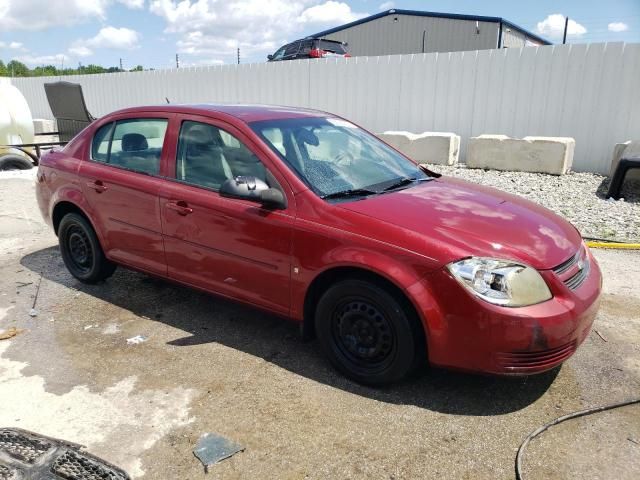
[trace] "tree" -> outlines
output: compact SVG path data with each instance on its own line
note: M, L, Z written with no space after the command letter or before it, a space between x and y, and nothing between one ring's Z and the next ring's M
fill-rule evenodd
M5 76L23 77L38 76L60 76L67 75L90 74L112 73L121 71L119 67L114 66L106 68L99 65L92 64L85 66L79 64L77 68L68 68L60 69L53 65L43 65L35 67L31 69L21 62L16 60L12 60L6 65L0 59L0 77ZM141 64L129 71L143 71L144 69Z
M29 76L30 71L28 67L23 63L16 60L12 60L6 65L7 71L9 76L22 77Z
M55 66L51 65L46 65L48 66L41 66L34 68L31 72L31 76L54 76L59 75L58 70Z

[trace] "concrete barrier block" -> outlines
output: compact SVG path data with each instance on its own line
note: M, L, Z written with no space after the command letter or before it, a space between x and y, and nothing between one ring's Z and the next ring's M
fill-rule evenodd
M450 132L425 132L418 134L401 131L389 131L378 135L382 139L418 163L426 163L446 165L452 165L457 163L459 158L460 136Z
M520 139L516 139L503 135L481 135L469 139L468 151L466 161L469 168L477 168L512 171L520 171L561 175L570 171L572 165L575 146L575 139L568 137L540 137L530 136Z
M609 176L613 177L615 171L621 159L624 158L640 157L640 141L628 141L623 143L619 143L615 145L613 153ZM636 169L632 169L627 172L625 179L629 179L640 180L640 170Z

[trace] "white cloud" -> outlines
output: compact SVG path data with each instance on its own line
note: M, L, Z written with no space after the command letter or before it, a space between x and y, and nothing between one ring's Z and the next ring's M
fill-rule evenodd
M351 11L351 7L347 3L330 0L321 4L312 6L304 10L301 15L299 21L304 24L333 24L338 25L351 22L365 15L355 13Z
M388 10L394 8L395 4L393 1L386 1L379 6L379 9L383 11Z
M565 20L565 16L559 13L548 15L543 21L537 23L537 33L553 38L562 38L564 32ZM579 37L587 33L587 29L582 25L571 19L568 21L567 35L570 36Z
M3 30L40 30L55 27L64 27L91 20L105 20L108 7L116 1L131 9L139 9L144 7L144 0L0 0L0 16Z
M68 53L76 57L87 57L93 55L93 51L87 47L83 45L79 44L75 44L69 48Z
M7 30L38 30L58 26L67 26L94 18L104 19L108 0L0 0L0 18L2 18L2 29Z
M243 56L274 51L278 47L301 36L305 28L319 29L349 22L365 15L360 13L353 12L347 3L335 1L301 0L296 1L280 0L154 0L150 2L150 11L164 19L166 23L166 32L180 34L177 46L180 53L210 58L232 57L239 46Z
M17 42L13 41L9 43L4 42L0 41L0 48L7 48L17 50L26 50L21 42Z
M124 49L137 48L140 35L137 31L124 27L118 28L110 26L106 27L102 28L96 36L86 41L86 45L90 47L99 48Z
M608 24L608 30L612 32L617 32L615 33L627 31L629 28L627 24L622 22L613 22Z
M108 26L102 28L95 36L89 39L80 39L74 42L68 49L68 53L76 57L85 57L93 55L93 49L98 48L121 49L133 49L138 47L138 42L140 38L140 34L134 30L125 27L119 28Z
M16 58L19 61L28 65L54 65L60 67L64 63L65 65L69 63L70 60L68 56L64 54L48 55L40 55L42 56L27 54L29 55L23 55Z
M144 6L145 0L117 0L118 2L131 9L140 9L144 8Z

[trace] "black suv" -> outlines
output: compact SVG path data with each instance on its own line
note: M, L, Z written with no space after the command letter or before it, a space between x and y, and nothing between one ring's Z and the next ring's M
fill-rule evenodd
M315 38L306 38L295 41L280 48L272 55L268 55L268 61L274 61L291 60L307 58L322 58L330 56L350 57L347 49L348 45L338 41Z

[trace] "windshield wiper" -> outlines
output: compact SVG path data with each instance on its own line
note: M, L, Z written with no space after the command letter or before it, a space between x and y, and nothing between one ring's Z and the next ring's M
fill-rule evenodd
M332 193L324 195L320 198L325 199L329 199L344 198L356 196L361 196L374 195L379 193L379 192L367 189L357 188L359 189L350 189Z
M430 180L430 178L421 178L419 179L415 177L406 177L398 179L399 180L383 189L384 192L394 190L401 187L409 185L415 182L418 182Z

